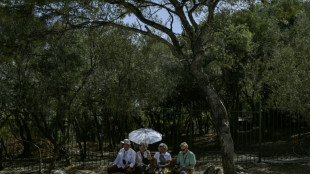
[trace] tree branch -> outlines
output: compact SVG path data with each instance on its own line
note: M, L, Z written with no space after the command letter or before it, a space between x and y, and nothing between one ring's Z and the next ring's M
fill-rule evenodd
M206 35L207 33L211 34L211 28L214 17L214 12L215 8L217 5L219 1L220 0L215 0L215 1L211 3L210 1L209 3L209 1L205 3L208 7L208 15L207 20L206 22L202 24L201 29L200 35L198 36L197 40L202 43L204 43L205 38L206 40ZM201 50L201 49L196 47L195 49L197 50ZM200 44L201 46L205 44Z
M193 16L193 12L200 6L198 5L202 5L200 3L196 4L195 5L195 1L194 0L194 5L188 12L188 16L190 20L190 21L197 32L198 29L198 25L194 19Z
M144 23L167 34L171 39L175 38L175 36L172 30L160 24L150 20L144 17L144 16L141 11L138 7L130 3L126 2L125 2L122 0L117 1L113 0L108 0L107 2L111 4L121 5L125 7L129 12L129 13L133 13L136 17Z
M179 57L183 58L183 55L180 55L180 52L176 51L175 46L171 43L159 36L151 32L151 31L146 25L145 27L147 31L141 30L143 29L139 29L132 27L126 26L124 25L111 22L99 21L93 21L92 23L91 21L93 27L106 26L111 26L126 30L131 31L145 35L151 37L164 44L167 45L175 56L181 58ZM77 26L82 26L78 24Z
M132 13L141 21L145 24L158 30L166 34L170 37L172 44L172 45L166 40L161 37L158 36L149 31L148 32L131 27L126 26L117 24L115 23L105 23L105 25L109 25L133 31L152 37L165 44L170 48L174 55L181 59L184 59L184 55L182 49L178 40L175 34L172 30L172 28L167 28L167 27L156 22L148 19L143 15L141 10L136 6L130 3L123 0L106 0L106 2L112 4L117 5L121 5L127 9L128 13Z
M186 32L190 37L194 37L194 32L190 24L187 19L185 14L183 10L183 6L176 0L170 0L170 1L173 5L175 8L176 13L179 17L184 28Z

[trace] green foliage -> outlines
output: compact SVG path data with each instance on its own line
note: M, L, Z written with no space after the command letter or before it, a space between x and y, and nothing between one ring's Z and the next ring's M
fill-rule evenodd
M309 85L309 78L308 73L310 64L309 60L309 42L310 38L309 29L309 15L306 15L307 11L301 13L295 17L295 23L289 28L291 29L282 33L281 36L283 44L278 45L275 49L274 53L268 62L265 74L267 82L272 90L272 94L269 100L270 104L274 106L279 106L282 108L286 108L291 111L296 112L303 114L307 114L309 107L309 90L307 86Z
M188 67L182 65L171 53L169 48L153 39L135 33L106 26L100 27L87 24L83 27L70 25L74 23L87 22L88 18L113 20L115 16L127 12L120 7L104 6L107 11L103 11L98 1L98 6L91 6L92 1L65 1L30 1L18 1L11 7L13 1L6 1L7 6L0 5L0 98L2 112L21 119L28 115L30 120L37 120L30 124L36 130L44 130L43 134L56 141L60 142L59 134L65 134L66 123L73 127L81 140L94 140L98 132L115 142L127 135L130 130L140 127L155 127L170 137L172 130L179 134L187 133L193 123L209 125L210 114L209 109L201 90L192 76ZM233 11L224 10L216 13L212 34L204 46L207 58L204 67L204 72L209 73L211 81L229 109L239 104L248 110L255 109L256 104L261 101L266 105L280 107L287 111L297 112L305 115L309 110L309 75L310 7L309 2L287 0L262 4L250 3L249 8ZM184 53L188 56L185 61L192 61L192 53L189 40L184 33L179 36ZM56 9L51 9L46 3L54 3ZM2 128L2 132L8 134L8 129ZM108 12L118 9L115 13ZM95 124L94 129L88 129ZM15 133L20 127L15 127ZM110 133L118 132L114 136ZM198 13L204 10L199 8Z
M305 114L309 104L305 100L309 100L307 96L308 90L307 86L309 82L308 77L304 74L308 71L304 68L309 66L309 50L308 46L309 34L308 29L309 17L307 9L309 3L298 1L282 1L277 2L273 1L272 3L263 5L253 5L248 9L236 13L232 16L232 20L235 25L246 25L253 36L252 44L253 48L247 53L248 61L243 65L244 69L244 76L242 79L244 99L252 98L255 103L262 100L267 105L274 107L279 107L287 111L296 112L300 114ZM247 99L243 102L249 102Z
M249 9L243 9L232 13L227 10L217 14L213 29L214 29L212 40L209 44L205 46L208 51L208 56L212 58L211 62L206 64L205 70L210 74L214 83L222 96L228 108L238 105L250 106L251 109L255 109L258 102L263 102L266 106L279 107L286 111L296 112L300 114L306 114L309 107L308 100L308 88L309 82L306 67L309 67L309 49L308 45L309 35L309 3L300 1L273 1L270 3L260 4L250 3Z

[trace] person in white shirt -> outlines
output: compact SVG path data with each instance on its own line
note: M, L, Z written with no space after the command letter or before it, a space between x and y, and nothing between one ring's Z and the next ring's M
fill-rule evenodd
M126 174L132 174L133 167L135 166L136 158L136 152L131 148L130 147L130 140L126 139L124 139L121 143L123 144L123 148L119 151L117 156L112 165L107 168L107 172L109 173L122 172Z
M148 172L149 164L150 166L150 161L152 158L151 154L149 150L147 150L148 144L144 142L141 142L139 146L139 150L136 154L136 164L135 173L137 174L141 174L146 173Z
M170 166L171 158L171 156L169 152L166 151L168 151L168 147L165 143L161 143L158 148L159 150L159 152L156 152L154 156L155 160L156 158L157 164L156 168L154 172L156 173L154 174L164 174L165 168Z

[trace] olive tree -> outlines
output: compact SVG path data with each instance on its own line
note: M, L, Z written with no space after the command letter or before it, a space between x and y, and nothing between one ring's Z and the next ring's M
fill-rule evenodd
M185 0L181 1L175 0L154 1L150 0L133 1L129 0L106 0L102 1L85 1L79 4L78 2L69 4L57 3L52 6L43 6L48 10L58 14L62 14L63 19L67 19L67 24L74 28L87 27L105 27L109 26L121 28L125 30L132 31L151 37L164 44L168 47L173 55L186 66L189 67L191 73L202 90L202 95L204 95L210 106L214 121L214 123L219 139L222 151L222 160L225 173L236 173L233 160L234 154L234 146L229 127L229 120L227 114L226 108L223 103L217 92L210 81L209 75L203 69L204 62L212 62L212 58L206 52L211 45L208 44L208 40L212 31L212 25L214 18L214 14L221 0L205 0L193 1ZM181 37L174 30L174 21L179 21L182 29L182 35L188 39L187 46L190 50L183 49L184 46L181 42ZM134 15L138 22L134 25L127 25L121 20L128 15ZM167 19L162 19L155 13L159 11L166 13ZM200 18L195 17L197 14Z

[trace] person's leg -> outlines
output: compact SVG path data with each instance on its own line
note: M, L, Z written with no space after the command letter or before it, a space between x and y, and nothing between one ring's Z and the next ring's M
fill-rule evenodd
M159 174L160 170L160 168L155 168L154 172L155 174Z
M181 172L177 172L174 168L171 172L171 174L179 174Z
M187 172L187 174L193 174L194 173L194 169L188 169Z
M143 174L147 174L149 169L147 166L143 166L142 168L142 172Z
M123 169L122 168L118 168L117 165L113 165L107 168L107 172L110 174L111 173L119 172L123 172Z
M132 168L128 167L124 169L124 173L127 174L132 174Z
M164 174L164 168L160 168L159 170L159 174Z
M135 169L135 174L142 174L143 172L142 167L140 166L136 166Z
M193 174L193 169L190 169L186 170L182 170L178 173L181 174ZM176 171L176 173L177 173L177 172Z

